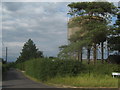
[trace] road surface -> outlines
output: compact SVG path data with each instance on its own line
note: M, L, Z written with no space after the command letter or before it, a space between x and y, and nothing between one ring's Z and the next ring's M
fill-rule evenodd
M5 75L5 78L4 78L2 87L5 88L53 88L55 87L48 86L41 83L38 83L31 80L24 76L22 72L19 71L14 69L10 69Z

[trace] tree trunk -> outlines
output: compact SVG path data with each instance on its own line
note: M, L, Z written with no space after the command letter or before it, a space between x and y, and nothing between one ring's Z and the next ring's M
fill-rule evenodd
M104 62L104 42L101 42L101 60L103 64Z
M78 49L78 61L80 61L80 51Z
M90 49L88 47L87 52L87 54L88 64L90 64Z
M82 62L82 49L78 51L78 61Z
M81 64L83 60L82 59L82 48L80 54L80 58Z
M108 51L107 55L108 53L108 58L109 56L109 47L107 47ZM107 63L110 63L109 57L107 61L109 62Z
M96 55L97 57L97 51L96 53L97 49L96 44L94 42L93 49L93 56L94 64L96 64L96 59L97 61Z

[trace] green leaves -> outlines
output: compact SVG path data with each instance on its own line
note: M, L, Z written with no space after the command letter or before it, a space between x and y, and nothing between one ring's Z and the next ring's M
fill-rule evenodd
M24 45L21 53L20 54L20 55L16 62L23 62L32 58L36 58L43 57L43 53L41 51L37 51L39 50L37 49L35 44L34 43L30 38Z
M112 3L106 2L78 2L76 3L72 3L67 6L70 7L69 13L72 16L68 23L68 29L70 36L69 34L69 38L70 44L66 47L60 52L61 55L65 55L69 56L70 53L75 52L79 50L83 50L80 48L91 46L91 48L93 44L100 44L102 41L102 43L106 41L109 30L108 32L108 23L110 22L112 15L116 14L117 10L118 10Z
M110 31L112 31L110 33L110 37L108 37L108 42L111 50L114 51L118 51L118 55L120 52L120 13L117 13L117 18L116 22L113 27L112 27Z
M96 15L104 17L108 18L106 17L108 17L108 12L110 14L114 14L119 10L112 4L114 3L104 2L79 2L75 3L72 3L67 6L71 8L71 11L70 9L69 14L74 15L83 15L88 14L93 16L93 15L97 16ZM84 10L84 14L83 12Z
M55 59L53 62L51 59L45 58L40 58L38 59L33 59L29 61L26 61L25 64L25 68L26 74L27 74L39 80L45 81L46 80L53 78L58 75L61 76L69 75L72 76L80 74L81 72L85 70L84 65L77 61L69 60L63 60Z

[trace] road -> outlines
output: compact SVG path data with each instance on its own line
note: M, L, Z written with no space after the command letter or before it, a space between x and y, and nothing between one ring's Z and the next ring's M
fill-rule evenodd
M19 71L14 69L10 69L5 75L5 77L2 84L3 84L2 87L5 88L53 88L55 87L48 86L41 83L38 83L31 80L24 76L22 72Z

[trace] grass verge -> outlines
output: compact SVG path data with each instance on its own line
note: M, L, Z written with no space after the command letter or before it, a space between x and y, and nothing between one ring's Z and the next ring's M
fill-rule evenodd
M118 88L118 78L112 78L112 76L111 76L105 75L107 76L100 75L96 75L92 74L88 75L89 74L84 74L76 76L71 76L73 77L67 76L63 77L59 76L54 77L56 78L48 79L48 80L43 82L26 74L25 72L22 73L28 78L34 81L39 83L40 82L41 82L48 85L57 87L70 88L96 88L94 87L101 88Z
M73 87L98 87L113 88L118 88L118 78L113 78L109 76L105 75L107 76L98 76L100 75L96 76L91 74L90 77L87 73L86 75L79 75L75 77L65 76L67 77L62 77L58 76L54 78L48 80L44 83L50 84L53 85L51 84L61 86L66 87L64 86Z

